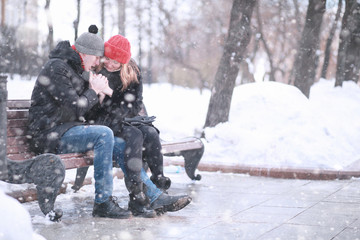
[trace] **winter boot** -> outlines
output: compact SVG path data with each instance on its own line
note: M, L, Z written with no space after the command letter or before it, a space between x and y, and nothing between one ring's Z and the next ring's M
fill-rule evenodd
M147 218L153 218L157 215L155 210L151 209L150 206L149 200L146 196L143 191L143 183L137 183L133 182L127 178L125 176L125 184L130 193L129 195L130 199L128 204L128 208L132 213L135 217L136 216Z
M163 213L168 211L169 212L179 211L190 203L192 199L187 195L171 196L166 193L163 193L149 206L153 209L159 214Z
M148 200L143 192L140 192L140 193L136 195L132 194L129 194L130 198L128 205L128 208L132 213L135 216L147 218L153 218L157 216L156 211L150 208L150 205Z
M162 175L158 175L156 176L152 175L150 178L153 183L159 188L163 190L165 190L169 189L171 185L171 181L170 178L166 177Z
M109 197L109 199L103 203L94 203L93 211L91 216L98 217L113 218L122 219L126 219L131 217L131 212L123 209L119 207L116 201L117 199L114 197Z

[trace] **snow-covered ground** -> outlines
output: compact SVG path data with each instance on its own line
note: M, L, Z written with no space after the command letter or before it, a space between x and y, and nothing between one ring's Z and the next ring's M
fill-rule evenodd
M334 81L321 80L311 88L310 99L305 98L297 88L280 83L270 82L252 83L236 87L232 102L229 122L205 130L206 137L203 141L205 145L205 152L201 162L205 163L228 164L255 166L312 168L321 169L345 169L360 158L360 149L357 145L360 141L360 87L352 82L346 82L343 87L334 88ZM169 140L192 136L199 136L205 121L211 91L204 91L201 95L199 90L189 89L168 84L144 85L144 99L149 115L157 116L155 124L161 131L161 137L165 140ZM0 182L0 201L5 208L0 210L2 218L6 222L0 224L0 239L33 239L42 240L42 237L33 232L29 215L20 204L1 193L31 187L27 185L14 185ZM8 79L8 99L29 99L35 80L22 80L18 75L12 79ZM32 223L51 224L44 216L32 216ZM114 191L123 192L124 185L121 179L114 179ZM93 186L85 186L81 192L81 197L93 195ZM185 170L174 166L166 166L165 173L172 173ZM66 182L75 179L75 169L66 172ZM70 188L65 195L59 196L57 203L72 196L72 192ZM16 230L20 219L22 230ZM8 229L6 224L13 224ZM88 177L93 173L90 169ZM11 212L6 211L11 208Z
M44 240L46 239L34 232L32 226L31 222L31 218L27 210L16 200L6 195L0 187L0 211L1 215L0 220L0 240L15 240L19 239L26 240Z

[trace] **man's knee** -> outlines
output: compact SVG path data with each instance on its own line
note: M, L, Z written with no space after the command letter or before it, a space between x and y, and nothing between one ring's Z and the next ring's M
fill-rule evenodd
M105 126L98 126L98 131L97 129L100 139L100 141L106 144L114 144L114 136L113 132L109 127Z

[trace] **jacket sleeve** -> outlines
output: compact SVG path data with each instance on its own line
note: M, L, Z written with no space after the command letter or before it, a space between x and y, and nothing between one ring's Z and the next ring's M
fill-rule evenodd
M132 110L131 112L132 116L137 116L141 110L143 105L143 85L141 79L140 80L138 85L137 85L135 89L136 89L135 94L136 98L133 105Z
M96 92L92 89L84 88L84 81L81 77L70 70L63 61L56 61L57 64L56 67L51 68L52 73L47 86L47 90L51 95L60 108L60 112L64 121L70 120L74 117L71 116L76 116L76 120L85 121L84 117L87 112L95 105L99 102Z
M141 76L141 74L138 75L139 83L137 84L131 84L128 89L125 90L123 94L124 94L124 106L127 110L127 116L125 117L133 117L138 115L142 108L143 102L143 86Z

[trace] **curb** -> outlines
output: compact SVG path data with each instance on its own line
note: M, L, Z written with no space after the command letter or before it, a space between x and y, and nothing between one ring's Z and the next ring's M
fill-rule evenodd
M199 163L197 169L201 171L217 172L228 173L232 173L247 174L251 176L257 176L277 178L288 179L295 179L318 180L343 180L350 179L354 177L360 177L360 171L337 170L321 169L292 168L276 168L255 166L239 165L226 165L211 163ZM164 159L164 165L179 165L184 167L184 161L176 160Z
M17 200L21 203L29 202L31 201L38 200L37 193L37 191L35 187L33 189L32 187L24 190L18 190L9 192L5 192L5 194L16 199ZM63 183L61 187L58 194L62 194L66 193L67 185L67 183Z

